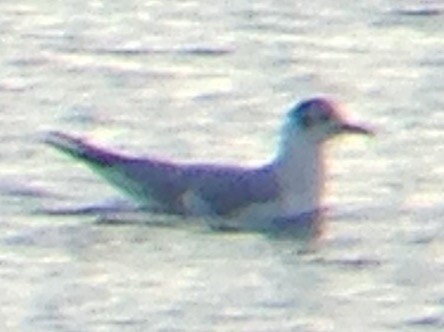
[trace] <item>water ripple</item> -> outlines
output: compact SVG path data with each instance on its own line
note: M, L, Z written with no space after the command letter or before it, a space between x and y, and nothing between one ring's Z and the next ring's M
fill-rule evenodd
M405 16L418 17L422 17L439 16L444 14L444 9L431 7L432 8L424 7L419 7L417 8L410 8L398 9L392 10L392 13L396 15Z
M420 318L409 320L406 323L407 326L415 327L430 328L435 328L439 329L444 328L444 317L443 317L439 315L433 315L429 316L425 316Z

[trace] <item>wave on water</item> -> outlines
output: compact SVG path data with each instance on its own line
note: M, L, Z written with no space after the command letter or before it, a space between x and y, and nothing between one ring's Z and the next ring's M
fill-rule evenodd
M441 329L444 328L444 319L442 316L438 315L427 315L425 316L420 318L409 320L405 324L409 327L433 328Z
M44 208L35 210L34 214L56 217L95 216L95 224L106 225L139 225L167 227L175 227L193 224L189 222L185 222L183 217L163 214L159 211L148 210L140 207L127 200L119 198L111 198L99 202L95 202L86 204L73 206L71 205L67 206Z
M0 180L0 196L27 197L32 197L37 198L52 197L56 196L56 195L46 190L39 188L36 186L18 181L10 180Z
M182 45L184 46L172 47L91 47L89 48L81 47L59 48L59 50L71 53L89 53L101 55L120 55L129 56L152 55L185 55L208 56L221 56L233 53L233 49L229 47L208 45Z
M444 14L444 8L431 6L416 6L418 7L413 7L399 8L391 10L391 13L401 16L420 17L440 16Z
M144 211L130 202L126 200L112 198L114 199L107 199L103 201L91 203L75 206L53 207L49 208L44 208L35 212L38 214L43 214L55 216L67 216L90 215L104 214L119 213L132 212L134 213Z

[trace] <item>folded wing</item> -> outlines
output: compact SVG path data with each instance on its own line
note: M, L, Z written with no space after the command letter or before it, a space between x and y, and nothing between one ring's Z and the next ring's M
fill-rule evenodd
M247 168L217 165L185 164L180 164L149 158L138 158L123 155L119 153L96 146L82 139L77 138L58 132L52 132L47 137L46 142L61 151L75 158L84 162L113 185L126 193L146 207L166 213L181 214L211 214L221 216L233 215L238 210L253 204L276 200L279 195L279 189L273 173L269 167L253 168Z

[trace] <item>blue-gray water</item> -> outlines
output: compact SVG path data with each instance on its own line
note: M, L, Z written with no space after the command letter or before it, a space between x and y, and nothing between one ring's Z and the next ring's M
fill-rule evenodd
M439 331L444 327L444 238L443 234L444 116L444 7L437 1L270 1L86 1L14 1L0 2L0 301L0 327L6 331ZM120 196L88 170L38 142L46 130L58 129L86 136L105 145L131 152L167 156L173 159L257 163L272 155L283 114L295 101L317 93L328 93L345 102L350 114L379 128L375 139L344 139L332 143L328 152L329 178L325 204L330 207L326 236L313 253L298 254L295 243L254 234L213 233L204 227L170 226L185 220L167 220L165 226L150 225L164 222L161 216L126 216L117 224L98 222L113 209L123 209ZM44 211L65 209L73 211L61 217ZM90 213L74 214L85 209Z

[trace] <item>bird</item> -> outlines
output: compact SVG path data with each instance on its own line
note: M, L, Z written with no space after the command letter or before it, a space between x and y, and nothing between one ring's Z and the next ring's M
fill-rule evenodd
M223 230L243 230L276 233L284 232L315 236L322 234L322 211L321 200L325 180L324 143L334 137L343 134L373 135L373 130L360 123L353 123L345 119L343 115L344 105L333 98L316 96L297 102L287 113L280 135L280 139L276 153L270 160L258 166L248 166L197 162L185 163L145 156L135 156L104 148L85 139L58 131L52 131L47 134L45 142L68 155L87 164L91 169L143 207L152 212L204 219L212 229Z

